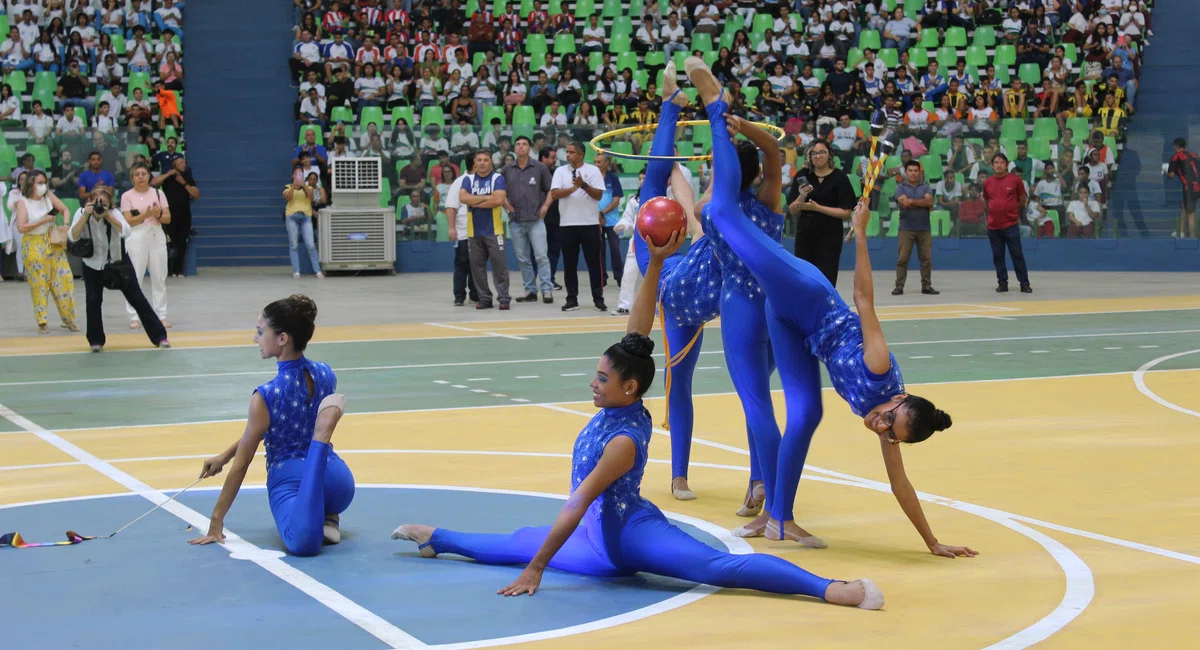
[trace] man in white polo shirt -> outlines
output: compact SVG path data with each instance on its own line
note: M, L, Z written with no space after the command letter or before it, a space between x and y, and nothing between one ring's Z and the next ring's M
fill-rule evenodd
M449 240L455 242L453 288L455 306L463 306L468 297L473 304L478 302L477 290L470 272L469 253L467 230L468 207L460 202L460 192L465 174L455 179L447 191L445 203L445 215L447 220Z
M574 311L579 309L578 296L579 291L577 270L581 248L588 270L595 310L602 312L607 311L602 287L602 236L599 203L605 188L604 180L598 168L584 162L584 145L576 140L566 147L567 164L556 169L551 184L550 200L558 201L560 216L558 233L564 265L564 273L567 299L561 311Z

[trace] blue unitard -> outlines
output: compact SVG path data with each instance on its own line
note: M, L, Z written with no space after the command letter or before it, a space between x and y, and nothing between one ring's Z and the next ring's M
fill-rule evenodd
M721 332L726 364L745 413L751 461L751 481L758 480L764 475L758 447L764 444L763 454L768 458L776 457L781 433L775 418L770 389L770 376L775 367L766 322L764 293L758 282L729 246L713 223L710 203L703 209L704 229L722 269L723 287L720 311L722 319ZM770 211L749 189L739 196L740 209L769 237L778 243L782 238L785 215ZM764 481L767 508L772 502L772 485Z
M312 439L321 400L335 392L337 378L328 365L301 357L295 360L278 362L279 372L274 379L258 387L257 391L266 403L270 417L270 425L264 437L267 473L267 485L270 507L278 532L289 552L300 556L317 555L323 540L323 525L327 514L339 514L347 509L354 497L354 481L350 470L329 444ZM313 381L311 396L308 389L308 377Z
M576 440L573 452L572 487L573 491L594 470L609 443L619 436L627 436L636 444L635 466L608 486L588 508L581 523L549 563L550 568L586 575L612 577L644 572L721 587L750 589L783 594L801 594L822 599L831 580L818 577L780 558L762 554L736 555L716 550L669 523L660 510L639 494L652 433L650 415L640 400L628 406L601 410L584 428ZM511 534L462 533L437 528L427 544L436 552L458 554L488 565L527 564L536 555L551 529L547 526L520 529Z
M825 363L835 390L849 403L854 414L861 416L905 389L894 355L888 371L880 376L869 371L863 358L863 339L859 317L851 311L824 275L815 266L790 254L746 216L739 202L740 166L723 117L729 106L720 100L706 107L713 134L713 187L709 213L717 231L758 281L766 297L766 323L786 399L787 423L775 458L770 458L770 445L763 435L756 447L768 486L771 518L781 522L794 519L792 510L796 492L812 437L823 415L821 391L820 364Z
M693 242L686 254L677 252L664 261L658 287L668 359L666 365L666 379L668 423L672 444L672 477L687 477L693 428L692 382L703 341L703 325L719 316L722 279L720 266L714 256L711 242L705 237ZM674 156L676 126L681 107L668 100L663 106L651 149L651 156ZM639 191L639 199L643 204L653 198L664 196L674 163L668 160L651 160L647 167L645 180ZM632 242L639 267L644 276L649 265L650 255L645 242L635 233Z

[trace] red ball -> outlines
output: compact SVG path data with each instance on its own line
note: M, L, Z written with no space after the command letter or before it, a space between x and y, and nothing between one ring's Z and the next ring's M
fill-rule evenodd
M665 197L657 197L647 201L640 206L636 222L638 234L648 239L657 246L665 245L669 240L672 233L686 227L687 223L686 213L679 202Z

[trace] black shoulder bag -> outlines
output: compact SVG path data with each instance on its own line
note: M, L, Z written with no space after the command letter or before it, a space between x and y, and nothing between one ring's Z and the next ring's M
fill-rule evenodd
M94 253L94 243L91 234L91 224L86 222L90 220L90 217L85 217L84 230L87 238L82 237L76 240L72 241L68 238L66 249L69 254L82 259L86 259L92 257Z
M112 290L125 291L135 283L135 274L132 265L124 259L123 248L123 240L119 240L117 247L110 250L109 259L105 264L102 270L102 281L105 288ZM111 245L111 223L106 222L106 235Z

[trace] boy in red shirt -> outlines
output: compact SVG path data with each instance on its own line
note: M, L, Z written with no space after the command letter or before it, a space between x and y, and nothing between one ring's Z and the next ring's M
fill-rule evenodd
M996 291L1000 293L1008 291L1008 275L1004 253L1007 246L1022 293L1032 293L1020 239L1019 216L1024 213L1028 199L1023 181L1019 175L1008 173L1009 161L1003 153L993 156L993 175L984 181L983 197L987 205L987 219L988 237L991 245L998 283Z

